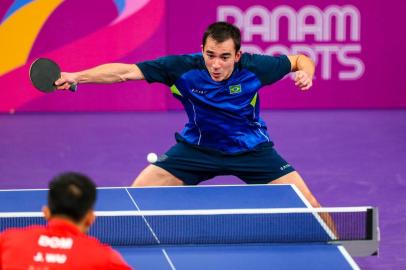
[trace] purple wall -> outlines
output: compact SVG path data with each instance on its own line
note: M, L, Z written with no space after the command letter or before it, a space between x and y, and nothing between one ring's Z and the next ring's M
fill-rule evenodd
M180 108L180 104L173 98L165 86L138 82L110 85L81 85L77 94L67 93L56 93L45 95L32 88L27 75L30 64L36 57L49 57L58 61L64 70L71 71L83 69L105 62L134 62L155 58L167 54L190 53L200 51L201 37L207 25L217 20L226 20L239 26L243 32L243 51L271 54L288 53L305 53L317 62L316 77L312 91L302 92L295 88L289 76L282 81L261 90L261 107L266 108L406 108L406 92L401 81L406 57L402 53L406 35L397 30L401 24L402 14L405 5L401 0L375 1L288 1L240 1L208 0L201 6L192 1L171 0L170 5L164 0L115 1L111 0L87 1L70 0L56 2L54 7L45 9L39 5L40 1L19 1L20 7L13 1L1 1L0 6L0 108L0 112L27 111L155 111ZM97 4L99 12L93 12L93 6ZM20 38L16 33L24 33L24 38ZM191 12L198 8L200 12Z

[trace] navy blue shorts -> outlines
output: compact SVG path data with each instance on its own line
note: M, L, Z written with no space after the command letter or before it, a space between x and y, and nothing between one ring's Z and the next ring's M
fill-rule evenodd
M265 184L282 176L294 171L294 168L283 159L275 150L272 143L263 143L259 145L252 150L238 154L228 154L213 150L204 149L187 143L179 142L171 148L153 164L162 168L181 180L187 185L196 185L201 182L220 175L232 175L237 177L249 184Z

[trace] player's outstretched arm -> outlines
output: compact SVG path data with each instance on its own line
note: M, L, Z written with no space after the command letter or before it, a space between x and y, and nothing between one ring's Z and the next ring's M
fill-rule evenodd
M145 79L140 69L134 64L112 63L100 65L86 70L75 72L61 72L61 78L56 81L57 89L69 89L70 86L73 85L85 83L112 83L123 82L129 80L140 80Z
M315 70L315 65L313 61L311 59L306 56L302 55L289 55L288 57L290 61L291 65L291 70L296 73L295 74L295 85L299 87L302 90L307 90L311 87L313 83L312 83Z

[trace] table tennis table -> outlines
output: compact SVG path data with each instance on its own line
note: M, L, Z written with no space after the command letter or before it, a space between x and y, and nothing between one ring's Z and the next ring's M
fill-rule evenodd
M196 269L297 269L359 269L355 261L343 246L326 243L259 243L235 244L166 245L122 246L114 246L132 267L137 270L152 269ZM235 209L270 208L310 208L309 204L293 185L231 185L229 186L203 186L128 188L99 188L97 202L95 207L96 213L115 211L121 212L138 211L159 211ZM27 189L23 190L0 190L0 213L38 212L46 202L47 189ZM152 233L155 228L148 228Z

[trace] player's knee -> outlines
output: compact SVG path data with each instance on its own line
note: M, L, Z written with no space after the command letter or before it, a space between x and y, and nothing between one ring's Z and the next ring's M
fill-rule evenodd
M314 196L312 195L311 194L309 199L308 197L308 200L311 206L315 208L321 207L321 206Z
M183 185L183 182L177 178L167 171L159 167L152 165L150 165L142 171L140 175L136 178L132 185L133 186L138 186L136 187L145 186L174 186Z
M145 181L141 178L138 177L133 181L132 186L133 187L137 187L146 186Z

